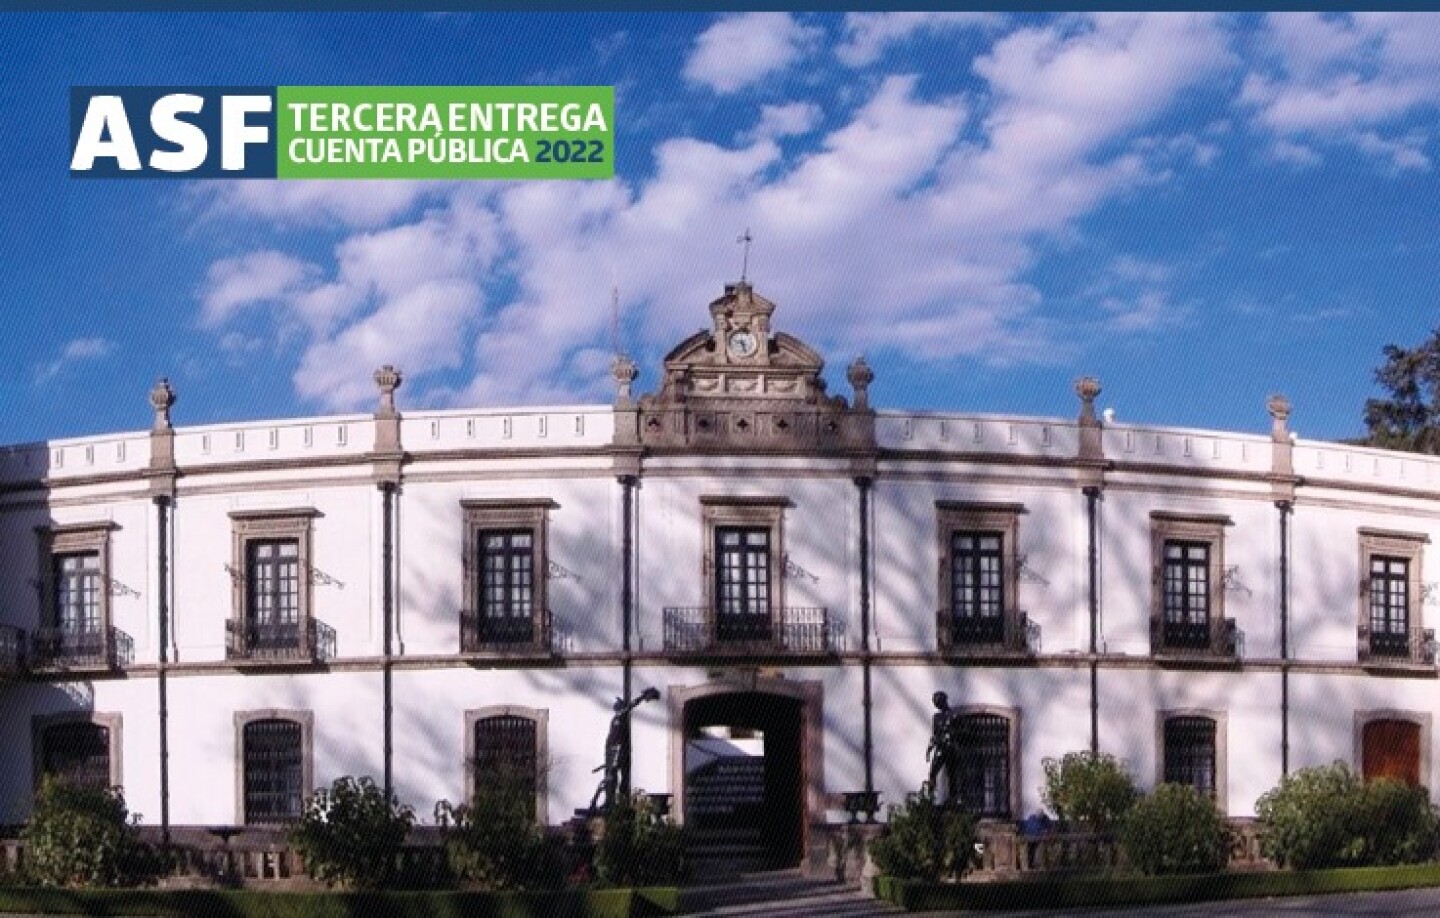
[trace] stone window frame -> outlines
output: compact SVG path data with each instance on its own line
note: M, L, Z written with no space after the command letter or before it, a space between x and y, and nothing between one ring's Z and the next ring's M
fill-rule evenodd
M1408 562L1408 630L1411 646L1415 646L1416 636L1424 633L1423 605L1423 566L1424 546L1430 542L1429 534L1367 527L1360 527L1357 531L1359 542L1358 616L1357 625L1357 653L1359 662L1383 665L1387 663L1403 664L1416 662L1413 651L1405 657L1373 656L1370 649L1370 569L1372 556L1401 557Z
M58 598L54 567L55 558L67 555L96 552L100 579L98 595L101 634L108 634L113 622L111 587L112 583L112 559L111 534L121 528L116 522L106 521L58 524L35 527L39 544L38 559L39 608L37 620L39 628L59 628L56 604Z
M1164 640L1164 597L1165 547L1167 542L1178 541L1208 544L1208 592L1207 597L1211 634L1210 646L1198 653L1225 657L1225 627L1226 617L1224 580L1225 564L1224 548L1226 528L1234 525L1233 519L1227 515L1165 511L1151 511L1151 637L1152 655L1196 654L1194 649L1165 645Z
M560 505L550 498L467 498L460 501L463 516L462 547L463 594L461 608L479 614L481 610L480 599L480 575L478 537L482 531L531 529L532 533L532 588L531 607L537 622L548 612L549 549L548 542L550 512Z
M476 754L475 741L475 728L478 722L492 717L505 716L523 717L534 722L536 734L536 789L535 810L537 823L548 826L548 788L549 754L548 731L549 709L514 705L490 705L464 711L464 747L463 772L464 802L468 805L473 799L475 791L474 759Z
M234 747L233 752L235 826L255 825L264 826L281 825L281 823L247 823L245 816L245 759L244 736L246 726L259 721L270 720L286 720L298 723L301 728L301 784L302 804L314 792L314 715L313 710L270 708L234 712Z
M1187 717L1206 718L1215 724L1215 803L1223 817L1228 814L1228 711L1208 708L1176 708L1156 711L1155 725L1155 786L1165 782L1165 727L1168 720Z
M257 541L296 539L297 544L297 561L299 578L298 619L299 634L307 634L308 622L314 618L313 536L314 520L324 515L314 508L286 508L230 511L229 515L232 525L232 619L242 628L248 619L249 543Z
M775 496L731 496L705 495L700 497L703 536L701 573L704 592L704 605L711 615L718 615L719 603L716 561L716 538L718 528L735 526L768 528L770 545L767 576L772 634L779 635L783 626L785 603L784 559L786 555L785 542L785 511L795 505L790 498Z
M1426 712L1389 708L1357 710L1354 715L1353 742L1353 771L1363 779L1364 755L1364 730L1369 723L1384 721L1397 721L1411 723L1419 728L1419 772L1421 786L1428 789L1433 786L1431 771L1432 763L1431 751L1433 714Z
M977 652L995 646L986 644L954 645L941 631L941 621L947 623L954 617L953 594L954 559L953 554L953 534L964 531L997 532L1002 536L1003 648L1024 651L1026 638L1021 619L1022 609L1019 601L1020 557L1018 542L1020 516L1028 512L1024 504L947 500L937 500L935 504L937 544L937 646L957 650L972 646Z
M123 787L122 736L123 718L119 712L68 711L49 714L31 715L32 761L32 782L35 789L39 788L43 771L43 739L45 731L52 726L71 723L88 723L108 729L109 781L110 787Z
M1020 736L1022 724L1022 709L1018 707L980 704L951 706L950 713L957 718L974 715L990 715L1002 717L1008 722L1008 794L1009 817L983 817L982 821L1010 822L1021 817L1022 761L1020 755Z

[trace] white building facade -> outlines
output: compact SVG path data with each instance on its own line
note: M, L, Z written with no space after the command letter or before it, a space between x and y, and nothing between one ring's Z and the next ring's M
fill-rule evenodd
M872 790L894 803L926 778L934 692L945 692L967 739L952 792L983 816L1014 820L1041 808L1042 759L1094 747L1125 759L1144 786L1166 779L1197 783L1239 817L1288 770L1337 760L1433 787L1436 690L1427 559L1440 522L1440 459L1292 438L1284 399L1271 398L1265 436L1103 423L1092 410L1099 383L1080 380L1078 420L873 411L864 361L849 366L850 398L827 395L819 354L769 325L775 306L741 282L710 305L712 325L671 351L654 394L634 397L635 365L616 360L617 400L608 406L399 413L396 371L381 369L375 414L173 428L169 385L156 385L152 430L0 449L0 824L24 822L41 772L123 786L132 810L167 826L269 825L293 817L305 792L345 774L375 776L425 817L437 799L461 800L500 765L528 774L542 820L558 825L592 800L614 700L654 686L662 697L633 714L632 786L673 796L675 817L701 827L751 833L776 862L794 862L822 825L842 820L844 794Z

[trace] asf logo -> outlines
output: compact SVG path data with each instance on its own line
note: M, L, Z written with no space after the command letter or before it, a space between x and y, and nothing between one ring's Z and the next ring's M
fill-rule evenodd
M276 178L276 96L274 87L72 87L70 97L70 175L79 178Z

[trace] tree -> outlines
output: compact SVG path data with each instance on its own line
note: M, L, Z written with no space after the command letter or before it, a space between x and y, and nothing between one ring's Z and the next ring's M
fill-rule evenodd
M1431 454L1440 454L1440 327L1425 341L1410 350L1389 344L1384 349L1385 363L1375 371L1375 380L1390 394L1389 398L1367 400L1364 412L1367 434L1363 441L1365 445Z

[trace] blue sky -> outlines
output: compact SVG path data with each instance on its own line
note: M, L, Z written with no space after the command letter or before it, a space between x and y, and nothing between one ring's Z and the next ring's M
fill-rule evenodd
M191 424L372 409L372 368L388 361L406 370L401 407L469 407L608 400L612 289L619 288L623 345L641 361L641 391L654 387L664 351L709 320L704 306L740 273L739 233L752 230L751 280L780 306L775 321L825 354L833 391L845 391L843 365L863 352L878 374L871 394L878 407L1072 416L1074 376L1100 375L1103 404L1129 422L1265 431L1265 395L1287 392L1303 437L1355 437L1384 344L1417 344L1440 322L1440 180L1440 16L1426 15L625 14L294 14L0 15L1 225L0 444L148 426L147 387L164 374L178 390L177 422ZM523 84L608 84L616 86L617 179L511 183L84 181L67 177L70 85Z

